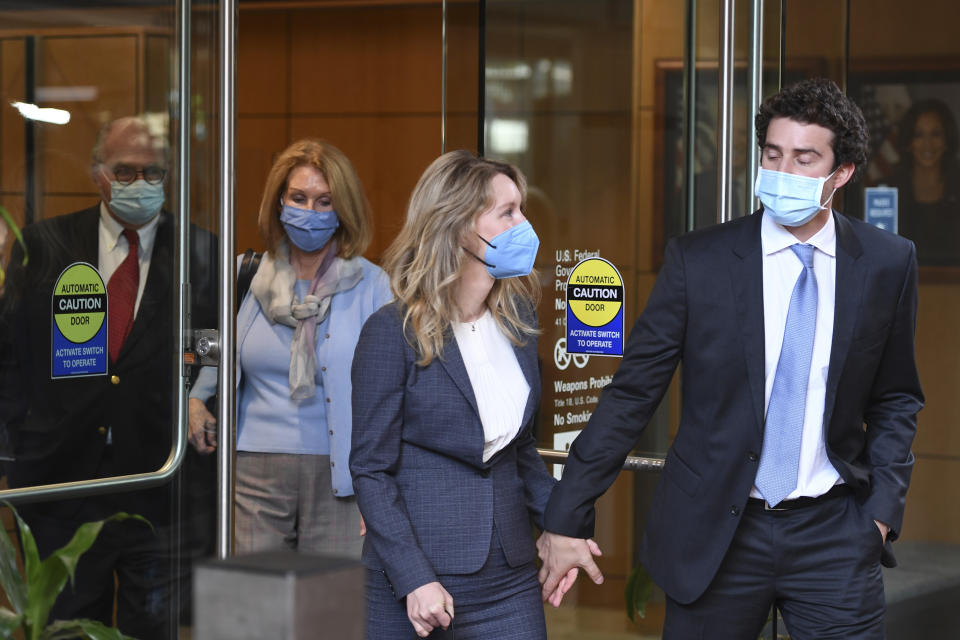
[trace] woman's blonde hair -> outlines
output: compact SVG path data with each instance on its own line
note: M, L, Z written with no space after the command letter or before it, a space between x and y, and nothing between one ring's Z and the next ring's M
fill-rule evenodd
M470 152L461 150L442 155L429 166L419 180L411 196L404 226L384 255L384 268L389 275L393 294L404 307L403 325L405 336L419 357L418 364L424 366L440 355L452 322L457 320L455 289L465 260L476 260L463 247L475 230L477 216L493 206L492 179L499 174L509 177L521 192L521 208L526 201L526 182L522 173L511 165L474 156ZM540 286L535 274L496 280L487 298L487 305L499 327L514 344L522 345L526 337L538 333L537 327L529 321L540 295Z
M370 207L355 169L345 154L329 143L318 139L306 138L292 143L279 155L268 174L259 210L258 225L261 236L270 252L277 252L286 235L280 220L280 200L287 187L288 178L293 169L300 166L313 166L322 173L330 189L333 207L338 216L340 224L334 235L337 245L337 255L345 260L360 255L368 248L372 238L372 225Z

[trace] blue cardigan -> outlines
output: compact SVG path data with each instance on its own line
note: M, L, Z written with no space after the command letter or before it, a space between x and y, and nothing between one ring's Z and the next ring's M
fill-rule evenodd
M351 385L351 368L355 347L365 320L378 309L392 299L387 276L381 269L362 257L356 257L362 263L362 278L355 287L332 296L329 317L329 339L317 342L317 361L322 367L320 371L324 393L332 400L327 406L327 419L330 426L330 449L333 495L340 497L353 495L353 487L349 469L349 458L352 434ZM237 318L237 352L239 353L257 316L263 313L255 297L248 291L241 304ZM205 401L216 393L217 373L215 367L203 367L189 396ZM242 372L238 358L236 376L238 404ZM238 256L238 268L242 257Z

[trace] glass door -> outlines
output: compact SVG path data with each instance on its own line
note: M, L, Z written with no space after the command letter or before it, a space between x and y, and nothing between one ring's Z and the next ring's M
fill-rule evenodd
M927 397L914 448L917 459L902 538L896 544L903 568L886 572L889 634L917 623L909 607L920 607L941 625L950 613L938 604L946 592L919 599L905 584L915 575L934 584L937 567L959 576L955 511L941 508L956 465L956 405L949 396L957 386L957 259L960 242L950 185L957 161L956 122L960 121L956 41L942 17L951 9L946 2L905 3L694 0L683 3L648 0L596 2L488 2L484 3L482 30L482 135L478 145L486 154L518 163L531 179L529 214L543 241L538 268L544 276L541 350L544 384L539 440L544 449L564 449L590 414L599 393L592 388L616 367L615 360L570 357L563 348L564 284L570 265L594 251L618 265L628 288L627 325L639 314L659 268L665 241L679 234L753 212L758 207L751 191L758 161L753 122L758 104L785 84L816 75L833 79L862 107L870 127L871 155L862 182L847 188L835 206L844 215L873 221L916 242L920 264L917 356ZM651 473L624 474L598 504L597 540L605 552L600 564L608 580L601 588L581 583L569 598L574 606L547 611L551 637L659 637L663 597L654 590L645 621L629 622L623 612L623 586L632 567L656 477ZM679 389L672 386L637 452L663 456L679 419ZM876 198L896 194L895 226Z
M958 124L960 120L960 43L944 19L953 6L944 1L924 0L908 3L847 1L848 46L843 68L847 93L862 107L870 133L870 155L864 175L854 189L847 189L846 214L885 226L915 242L919 267L916 358L927 403L919 415L913 451L916 457L901 536L894 546L900 566L885 573L888 637L907 637L918 632L927 637L950 635L956 600L949 589L960 581L960 513L943 505L956 503L960 489L954 479L960 468L960 409L955 397L960 384L960 205L958 198ZM878 216L878 197L895 195L893 215L884 220Z
M527 214L542 240L537 268L542 277L540 356L544 383L538 442L543 449L564 451L589 419L602 389L620 362L615 358L569 354L566 349L565 283L572 268L584 257L599 256L614 263L624 278L626 297L625 325L627 332L642 310L661 266L666 242L680 233L752 212L750 153L753 143L750 104L779 87L780 2L730 3L726 20L724 1L613 0L521 2L487 0L484 4L481 44L483 69L481 150L487 155L520 165L529 180ZM582 580L559 609L547 608L549 637L657 638L661 634L664 613L663 594L654 588L644 617L631 621L625 613L625 587L639 561L637 553L659 468L655 461L636 472L624 472L598 503L596 539L605 554L598 561L606 581L599 587ZM654 461L664 457L679 421L680 389L674 381L634 453ZM726 175L730 204L721 212L718 179ZM729 103L720 104L722 82L727 82Z
M194 327L216 327L216 238L210 214L216 195L208 179L212 152L211 79L199 75L190 87L190 67L219 57L207 33L214 24L208 11L192 11L188 2L123 2L2 3L0 9L0 204L5 212L0 232L4 278L0 303L0 423L3 445L3 498L15 504L43 558L69 541L78 525L123 512L144 517L109 522L78 565L75 586L67 586L51 612L51 619L91 618L139 638L175 638L190 621L190 578L193 561L212 553L216 460L198 455L186 444L185 392L194 371L182 358ZM7 532L16 528L9 510L3 509Z

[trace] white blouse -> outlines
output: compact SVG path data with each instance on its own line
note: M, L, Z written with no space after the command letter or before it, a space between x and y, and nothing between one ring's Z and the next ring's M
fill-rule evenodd
M487 461L497 452L510 443L519 431L530 389L517 360L512 344L498 327L490 311L486 310L482 316L474 322L453 323L453 329L475 396L484 433L483 461Z

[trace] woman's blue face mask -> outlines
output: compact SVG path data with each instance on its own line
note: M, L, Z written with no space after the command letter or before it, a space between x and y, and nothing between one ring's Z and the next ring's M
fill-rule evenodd
M498 279L529 275L532 270L540 242L530 222L526 220L502 232L489 241L478 234L481 239L487 246L482 260L491 276Z
M319 250L327 244L339 226L339 220L336 211L317 211L299 208L283 204L281 200L281 208L280 220L292 244L306 252L311 252Z

